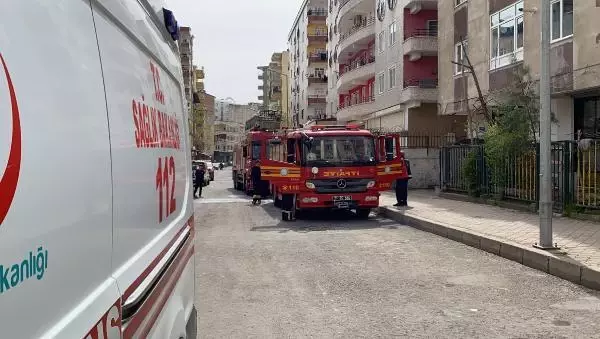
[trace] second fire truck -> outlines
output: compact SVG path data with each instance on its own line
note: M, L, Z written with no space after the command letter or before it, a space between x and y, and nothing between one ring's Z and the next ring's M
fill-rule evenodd
M245 171L249 171L252 160L260 159L262 180L268 183L275 205L283 209L282 216L284 220L294 220L297 213L318 209L345 209L354 210L359 217L367 218L372 209L379 206L380 192L391 189L393 182L400 178L406 178L404 155L400 148L400 136L396 134L374 134L369 131L353 125L343 126L327 126L317 125L307 128L275 132L256 131L247 143L245 155L249 155Z

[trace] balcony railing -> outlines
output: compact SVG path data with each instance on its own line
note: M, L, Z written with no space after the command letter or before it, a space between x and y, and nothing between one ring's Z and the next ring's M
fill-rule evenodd
M325 52L321 53L314 53L309 55L309 62L326 62L327 60L327 53Z
M376 57L372 56L371 57L363 59L359 59L354 61L349 65L345 66L339 73L340 77L345 74L357 69L375 62L375 58Z
M308 78L308 82L309 84L318 83L327 83L328 81L328 77L325 75L315 75L311 74Z
M347 4L350 0L340 0L340 4L339 7L340 9Z
M412 37L437 37L438 30L436 29L416 29L406 32L405 31L404 40L405 40Z
M375 102L375 97L373 96L367 96L369 97L359 98L357 99L359 100L353 101L351 99L350 103L346 104L339 105L338 107L338 111L343 109L359 105L361 105Z
M339 43L343 42L345 40L359 31L374 24L375 22L375 17L371 17L367 18L363 18L361 21L360 25L355 26L351 28L348 32L345 33L340 36Z
M313 9L308 9L307 14L310 18L312 16L315 17L326 17L328 14L326 9L322 8L311 8Z
M404 88L411 87L416 87L428 89L433 89L438 87L438 79L436 78L431 78L429 79L410 79L404 80Z
M328 36L327 32L324 32L320 31L318 32L308 33L308 41L311 42L327 42L328 40Z
M326 102L326 95L309 95L308 98L308 104L321 104L321 103L325 104Z

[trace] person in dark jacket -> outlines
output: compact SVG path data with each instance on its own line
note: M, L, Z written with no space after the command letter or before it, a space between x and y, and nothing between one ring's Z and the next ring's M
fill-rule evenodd
M408 183L408 180L412 177L411 175L410 162L405 159L405 166L408 176L406 179L397 179L396 184L395 191L397 202L394 206L398 207L401 206L407 206Z
M261 161L257 160L251 169L251 178L253 190L253 199L260 200L261 196L262 196L261 187L261 173L260 162Z
M202 196L202 188L204 184L204 181L205 171L204 167L200 165L196 168L195 173L195 182L193 196L194 194L194 199L199 198ZM199 191L199 194L197 198L196 196L196 192Z

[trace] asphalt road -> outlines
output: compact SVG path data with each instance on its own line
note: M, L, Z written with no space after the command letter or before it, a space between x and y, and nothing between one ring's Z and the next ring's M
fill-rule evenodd
M372 215L369 221L349 220L347 215L326 214L290 223L280 221L280 212L269 201L258 207L251 206L249 198L232 189L230 167L216 173L216 180L202 192L204 197L195 202L197 237L197 298L199 338L369 338L392 337L421 338L600 338L600 294L582 287L473 248Z

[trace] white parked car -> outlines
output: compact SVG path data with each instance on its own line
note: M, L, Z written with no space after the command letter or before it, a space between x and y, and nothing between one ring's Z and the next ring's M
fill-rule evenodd
M189 338L194 330L194 230L188 121L181 66L177 43L178 25L164 0L63 0L58 3L28 0L2 1L0 13L0 32L10 32L10 38L4 34L0 40L0 303L0 338Z

